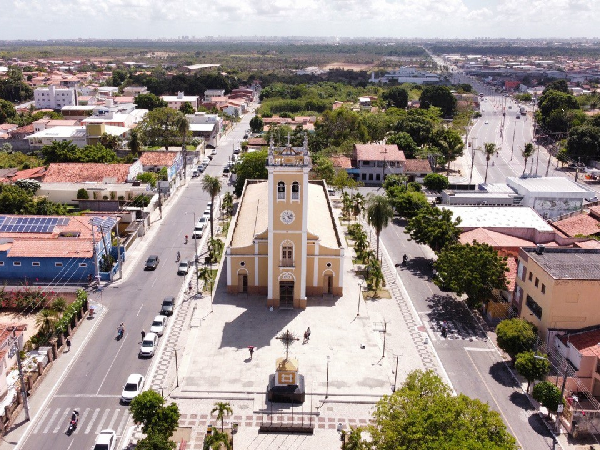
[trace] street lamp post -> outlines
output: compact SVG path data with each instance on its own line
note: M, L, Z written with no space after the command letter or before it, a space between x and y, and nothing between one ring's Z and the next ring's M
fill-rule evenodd
M394 384L392 390L392 392L395 392L396 388L398 371L398 367L399 355L396 355L396 364L395 371Z
M357 308L357 318L360 314L360 306L362 290L363 282L362 284L362 281L358 283L359 290Z
M194 241L195 247L194 259L195 275L194 274L196 281L196 291L198 294L199 290L198 271L198 248L197 246L198 236L194 236L194 230L192 236ZM194 229L195 231L196 221L196 217L195 212L193 212L194 222Z
M328 393L329 375L329 369L330 357L328 354L327 359L326 378L326 394L325 398L327 399L328 397Z

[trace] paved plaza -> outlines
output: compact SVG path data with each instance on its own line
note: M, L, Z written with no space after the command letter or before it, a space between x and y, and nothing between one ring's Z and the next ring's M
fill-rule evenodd
M217 423L209 413L216 401L231 402L235 414L225 422L240 424L234 441L248 449L285 448L313 448L336 449L340 447L338 424L345 428L367 424L377 401L384 395L391 393L394 383L401 384L409 372L416 369L432 369L443 373L416 313L407 301L393 266L384 253L384 271L391 298L364 301L359 295L359 278L355 275L352 263L353 250L348 248L345 255L344 296L339 298L310 298L306 310L268 309L264 296L226 294L226 275L222 271L212 304L209 296L184 296L174 315L166 346L158 361L152 387L178 403L182 414L180 425L190 429L190 449L200 449L208 425ZM288 329L300 339L290 346L289 356L298 359L299 373L305 376L306 401L301 405L272 404L265 398L269 375L274 373L276 358L285 356L285 347L277 337ZM259 434L258 428L262 422L277 422L314 423L314 436ZM311 330L310 342L303 343L303 333L309 326ZM251 360L248 346L256 347Z

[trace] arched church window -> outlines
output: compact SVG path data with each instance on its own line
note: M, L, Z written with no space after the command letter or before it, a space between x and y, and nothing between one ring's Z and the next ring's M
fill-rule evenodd
M277 185L277 198L278 200L285 199L285 184L283 181L279 181Z
M292 195L291 199L294 200L299 200L299 183L295 181L295 182L292 183Z

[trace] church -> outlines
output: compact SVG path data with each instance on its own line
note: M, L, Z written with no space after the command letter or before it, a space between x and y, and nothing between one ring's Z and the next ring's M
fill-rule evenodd
M306 138L302 147L292 147L289 143L284 147L275 147L271 140L267 158L268 180L247 180L232 224L233 228L226 253L227 275L227 288L229 293L244 293L266 296L267 305L279 308L307 308L307 297L342 296L344 247L340 228L334 216L325 180L309 180L311 165Z

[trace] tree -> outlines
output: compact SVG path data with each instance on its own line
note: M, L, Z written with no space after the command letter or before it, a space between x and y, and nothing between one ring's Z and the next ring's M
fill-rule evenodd
M359 192L357 192L352 195L352 214L354 215L355 219L363 212L365 204L365 197Z
M485 175L484 184L487 184L487 179L489 164L489 162L492 156L496 153L497 153L496 144L494 143L484 143L484 151L486 159L486 170Z
M253 133L260 133L262 132L264 128L264 124L262 118L256 115L250 120L249 124L250 128Z
M156 187L157 181L157 176L155 173L151 172L145 172L137 174L136 179L143 183L145 183L149 184L152 188Z
M22 179L14 182L14 185L22 189L27 192L30 196L34 196L39 189L41 185L39 181L31 179Z
M211 175L205 175L202 181L202 189L210 195L211 199L211 203L213 206L210 210L210 223L211 241L214 237L214 219L213 215L214 207L214 200L219 194L222 188L221 182L219 178L210 176Z
M544 94L543 95L552 90L561 92L565 93L569 93L569 90L567 81L562 79L560 80L555 80L547 84L542 94Z
M398 108L406 108L408 104L408 94L407 90L400 86L396 86L389 89L383 93L382 97L387 103L390 106Z
M458 227L460 223L460 218L453 220L451 211L446 209L442 209L435 207L428 207L420 210L417 215L408 221L405 229L405 233L409 234L412 240L418 243L427 245L436 253L440 252L446 245L451 244L457 241L460 234Z
M59 318L55 310L45 308L38 312L35 319L36 325L42 333L42 334L49 335L52 333L54 324L58 321Z
M506 274L508 270L505 257L499 256L497 251L487 244L480 244L476 242L472 244L453 244L442 249L434 266L437 272L435 282L438 286L448 288L459 295L466 294L468 307L475 308L490 299L494 289L506 289Z
M0 188L0 213L7 214L32 214L35 209L35 203L28 192L14 185L2 185Z
M139 139L139 135L138 131L134 129L134 130L131 131L128 146L131 152L134 156L139 156L139 155L141 151L141 143Z
M179 107L179 111L185 115L188 114L193 114L195 113L195 109L194 108L190 102L185 102Z
M22 73L21 69L15 66L11 66L8 70L7 75L5 78L0 79L0 99L6 100L10 102L18 103L33 98L33 90L23 79Z
M522 151L522 155L524 159L524 167L523 174L525 174L528 159L535 153L535 149L532 143L527 143L523 149Z
M333 178L335 174L335 169L331 160L331 159L321 154L315 154L313 157L312 166L312 170L315 179L320 179L324 180L331 185Z
M339 169L335 171L335 174L331 183L332 186L344 193L344 189L348 188L351 189L355 188L357 183L354 179L350 177L345 169Z
M210 435L206 435L203 445L203 450L222 450L224 445L225 450L232 450L232 440L227 433L221 432L214 430Z
M168 150L169 145L174 145L181 137L181 131L180 127L181 123L185 118L181 112L167 107L157 108L149 112L138 126L139 131L141 135L148 144L161 146Z
M434 133L435 145L441 152L447 165L448 174L450 169L450 163L455 160L463 154L464 144L462 137L456 130L448 128L439 130Z
M139 109L146 109L152 112L154 109L167 107L167 102L163 100L159 97L151 93L145 94L140 94L136 96L134 101Z
M393 174L389 174L391 175L386 176L383 182L382 186L388 195L392 196L392 192L396 193L401 192L406 192L406 186L409 178L405 175ZM396 188L402 188L399 190Z
M600 156L600 127L587 124L582 126L573 128L570 130L567 142L567 152L576 160L580 157L585 160L590 159L594 159Z
M86 189L84 188L80 188L77 192L77 197L75 198L85 200L89 199L89 195Z
M443 175L435 173L430 173L425 176L423 180L423 185L429 190L437 192L440 192L448 188L449 184L448 178Z
M501 321L496 328L497 341L498 347L504 351L513 359L518 354L527 351L531 351L535 347L537 340L537 328L531 323L523 319L518 318L514 318Z
M401 216L409 219L417 215L419 211L428 207L428 202L426 196L421 192L416 192L409 191L405 192L401 192L389 197L396 213Z
M359 113L350 110L346 108L339 108L332 111L329 110L324 112L321 118L316 121L314 137L310 142L312 151L319 151L328 147L340 147L344 145L350 146L357 142L364 143L368 142L369 138L367 129Z
M217 415L217 420L221 422L221 433L224 429L224 417L233 413L230 403L226 402L216 402L211 412L212 416L215 412Z
M55 162L64 162L68 158L77 153L78 153L79 149L72 141L54 141L51 145L42 146L41 153L44 158L45 163L47 164Z
M167 438L171 437L177 428L180 414L176 403L172 403L168 406L164 406L165 400L160 394L152 390L148 390L143 392L134 398L130 405L130 409L133 420L137 424L142 424L142 431L146 434L161 434Z
M13 104L11 102L1 99L0 100L0 124L4 123L9 119L15 116L16 115L16 111Z
M526 379L528 383L527 388L528 393L532 382L543 379L549 372L550 368L550 364L546 356L538 352L528 351L517 354L515 364L516 371Z
M164 435L157 433L151 433L139 441L136 445L136 450L174 450L177 446L177 444Z
M223 197L222 204L222 210L230 217L233 213L233 204L234 200L233 196L231 192L226 192Z
M107 149L115 151L121 148L122 141L121 137L109 134L105 132L100 136L99 141L100 144Z
M44 146L41 151L46 164L66 162L99 163L115 163L119 160L116 154L113 150L107 148L100 144L90 145L80 148L75 145L70 141L56 141L49 145Z
M562 397L561 390L553 384L547 381L542 381L534 386L532 393L533 398L547 408L549 418L551 413L556 413L559 405L564 404L564 400Z
M451 390L432 370L424 372L418 370L410 373L401 388L389 396L385 395L377 404L373 417L375 423L368 427L372 439L367 448L382 450L409 449L430 450L457 449L516 450L518 446L513 436L508 433L499 413L491 410L489 406L476 399L472 399L462 394L453 397Z
M380 234L383 229L388 226L389 222L393 217L394 212L389 200L385 196L377 195L370 195L367 199L367 207L366 211L367 221L375 230L377 242L377 246L376 254L378 260L379 258L379 252Z
M414 158L415 155L418 149L417 145L409 133L402 131L390 135L385 141L389 144L396 144L400 150L404 152L406 158Z
M457 101L450 89L446 86L437 85L435 86L428 86L424 87L420 97L420 108L427 109L432 106L440 108L444 117L451 117L455 114L457 107Z
M563 92L554 90L544 91L544 93L539 99L538 104L539 108L540 122L548 131L555 132L563 132L567 130L564 127L565 121L556 121L556 115L559 114L560 118L564 118L568 110L579 109L579 104L573 95Z
M234 192L238 197L241 196L245 183L246 179L267 179L268 173L266 165L268 153L267 150L261 150L256 152L244 153L234 167L233 171L237 176Z

